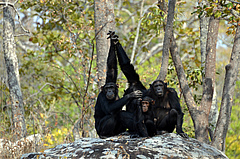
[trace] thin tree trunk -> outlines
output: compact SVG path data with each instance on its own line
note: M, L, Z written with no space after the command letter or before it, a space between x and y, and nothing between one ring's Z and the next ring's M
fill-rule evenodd
M209 21L210 17L206 17L206 13L205 12L201 15L200 20L200 39L201 57L201 67L204 68L205 68L205 64L207 52L206 51L207 45L207 41L208 29ZM213 98L208 120L209 124L209 128L208 129L211 139L212 140L214 129L215 129L218 116L218 111L217 100L217 96L215 87L214 87L213 94ZM201 0L203 1L199 2L200 7L202 7L203 8L206 4L207 6L207 1L205 0ZM204 84L205 83L204 78L205 80L205 76L203 76L202 76L202 80ZM203 69L203 74L205 75L205 69ZM215 82L212 84L215 86Z
M214 82L214 90L213 95L212 104L209 115L208 119L209 125L209 129L208 127L210 137L212 142L213 138L213 134L216 127L217 122L219 114L217 102L217 94L216 89L216 85Z
M173 32L173 28L174 12L175 8L176 0L169 0L168 11L167 20L167 24L165 28L165 32L163 45L162 58L162 62L160 72L157 78L157 79L164 81L167 75L168 70L169 54L169 48L171 44L170 44Z
M207 39L208 29L209 21L209 17L206 17L206 15L204 12L200 18L200 40L201 56L201 67L204 68L205 64L206 56L207 52L206 54ZM202 0L199 4L202 8L207 4L206 0Z
M96 40L97 60L97 66L98 86L99 88L105 84L106 76L106 67L108 51L110 46L110 42L107 39L107 34L110 30L114 31L115 27L114 12L114 0L95 0L94 3L94 8L95 30ZM79 133L79 128L83 130L81 131L84 132L83 128L84 124L84 122L80 120L84 118L83 114L81 114L81 117L75 122L73 130L73 135L75 140L80 138L81 136ZM83 137L84 133L82 133Z
M219 20L214 18L213 14L210 18L209 22L208 31L207 41L206 52L205 73L205 78L203 88L203 93L201 102L200 106L201 114L203 118L199 122L199 126L195 127L197 128L195 131L196 138L200 141L207 142L205 143L209 142L208 131L209 124L208 122L208 118L210 111L212 103L213 94L215 78L216 67L215 69L216 61L216 45L217 41L219 24Z
M236 33L233 46L230 62L225 68L226 69L225 80L222 97L221 106L219 116L212 143L212 145L222 151L225 151L225 140L230 121L232 106L234 90L236 83L237 78L239 69L240 47L240 23L238 22Z
M95 22L95 29L96 39L97 59L98 78L99 82L98 85L100 88L103 84L104 85L106 77L106 63L108 51L110 44L108 40L107 39L107 34L109 30L115 31L114 30L115 26L114 15L114 0L95 0L94 2L94 6L95 14L94 12Z
M194 100L192 93L192 89L189 87L184 70L181 59L180 55L179 55L177 46L175 38L172 35L172 43L170 48L170 52L174 63L174 65L176 69L177 74L180 85L180 87L184 97L186 103L195 127L197 126L195 126L198 121L197 115L199 114L198 107L195 101Z
M178 50L176 42L173 36L172 40L172 44L170 48L170 52L176 69L180 85L181 90L183 94L184 98L190 113L191 117L193 121L195 132L195 138L196 138L201 141L207 142L209 142L205 140L205 136L207 136L208 132L207 126L205 126L206 122L208 125L208 118L206 115L195 102L192 93L192 91L189 86L187 81L182 63L180 56L177 50ZM211 86L211 79L209 83ZM198 134L202 133L202 136Z
M18 62L17 57L15 51L15 46L14 33L15 27L14 20L11 13L10 7L6 6L3 9L3 46L4 56L7 72L8 78L8 82L11 100L12 106L12 117L13 123L12 127L14 138L12 139L17 140L26 136L27 131L26 128L24 116L24 112L22 94L20 86L19 75L18 66Z

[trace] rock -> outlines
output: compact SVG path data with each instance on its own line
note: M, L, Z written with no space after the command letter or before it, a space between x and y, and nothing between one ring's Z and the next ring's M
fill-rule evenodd
M43 153L31 153L22 155L21 159L27 159L36 158L40 159L47 158L45 159L56 158L77 158L75 159L84 158L103 158L101 159L109 158L113 159L118 158L120 159L125 158L129 158L133 159L137 158L141 159L154 158L158 159L161 158L165 159L169 158L182 159L196 158L207 159L217 159L228 158L224 153L209 145L192 138L185 139L178 135L173 133L167 133L169 134L160 135L150 138L135 138L133 139L128 136L120 136L110 137L106 139L94 138L83 138L76 141L72 143L59 145L54 148L45 150Z

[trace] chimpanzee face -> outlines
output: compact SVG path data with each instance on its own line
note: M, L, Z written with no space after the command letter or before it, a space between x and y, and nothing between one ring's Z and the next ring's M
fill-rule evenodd
M104 84L106 85L102 88L105 90L103 90L105 94L107 99L110 100L111 100L115 99L117 92L117 85L116 84L111 82L111 83Z
M142 110L143 112L147 112L150 104L149 101L142 101Z
M149 111L150 107L151 106L155 104L155 101L151 98L149 96L145 96L145 98L144 96L141 102L142 106L142 109L143 113Z
M163 97L164 93L164 83L163 82L159 80L160 81L157 81L153 83L153 87L155 94L159 97Z

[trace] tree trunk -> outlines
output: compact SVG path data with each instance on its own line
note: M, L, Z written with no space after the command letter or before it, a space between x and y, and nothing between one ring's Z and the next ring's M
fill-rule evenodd
M15 27L14 20L11 13L10 7L6 6L3 9L3 46L4 56L7 72L8 78L8 82L10 93L12 108L12 118L13 122L12 128L14 137L12 139L17 140L23 137L25 137L27 132L25 123L24 114L23 102L22 95L19 78L18 63L17 57L15 51L15 46L14 33Z
M107 34L109 30L114 31L115 27L114 12L114 0L108 0L110 1L104 0L96 0L94 1L94 5L95 31L96 40L97 60L97 66L98 86L99 88L105 84L106 76L106 72L107 56L109 51L110 43L107 39ZM80 118L75 122L73 129L73 135L75 140L79 139L80 137L84 136L84 132L83 127L84 122L80 120L83 119L83 115L82 113ZM82 135L79 134L79 128L82 129Z
M217 122L219 114L217 102L217 94L215 85L216 85L214 82L214 90L213 95L212 104L209 115L208 119L209 125L209 129L208 127L210 137L212 142L213 139L213 134L216 127Z
M209 21L210 17L206 17L206 12L205 12L201 15L200 20L200 38L201 56L201 67L204 68L205 68L206 57L207 53L206 51L207 45L207 40ZM213 132L216 126L216 124L218 116L218 111L217 100L217 96L216 91L214 86L213 94L213 98L211 107L208 121L209 123L209 133L212 140L212 138ZM202 7L202 8L209 3L205 0L201 0L203 1L199 2L200 7ZM204 78L205 80L205 76L202 76L202 80L204 84L205 83ZM205 70L203 68L203 74L205 74ZM213 84L215 87L215 82Z
M236 33L233 46L230 62L225 68L226 69L225 80L222 97L221 106L219 116L212 143L212 145L222 151L225 151L225 140L230 121L232 106L234 90L235 87L238 74L239 63L240 53L240 23L238 22Z
M195 132L195 138L196 138L201 141L207 142L209 142L205 139L208 133L208 118L207 114L199 108L194 100L192 93L192 91L189 86L187 81L182 63L180 56L177 50L177 45L175 40L173 36L172 38L172 44L170 48L170 52L176 69L180 85L181 90L183 94L184 98L190 113L191 117L193 121ZM211 86L211 81L210 84Z
M162 62L160 72L157 78L163 81L165 80L168 71L169 53L169 48L171 44L170 43L172 36L173 32L173 28L174 12L175 8L176 0L169 0L168 12L167 19L167 24L165 28L165 32L163 45L162 58Z
M209 23L207 39L206 52L205 72L205 76L203 88L203 93L201 102L200 107L202 121L201 119L199 123L201 125L197 126L196 127L195 132L196 138L200 141L207 142L205 143L209 142L208 131L209 124L208 122L208 118L210 111L212 103L213 93L214 88L215 76L216 68L215 70L216 58L216 46L218 34L219 20L214 18L213 14L210 18Z
M106 74L106 64L107 56L110 45L109 41L107 39L107 34L109 30L115 31L114 30L115 26L114 15L114 0L96 0L94 1L94 5L95 15L94 13L95 21L95 28L96 42L97 56L98 82L99 80L98 86L100 87L105 84Z
M199 114L198 107L195 101L194 100L192 93L192 89L189 87L185 74L181 59L180 55L179 55L177 46L176 41L174 38L174 36L172 36L172 43L170 48L170 52L173 60L174 65L176 69L177 75L179 80L180 86L182 92L186 103L192 119L194 124L195 129L196 128L195 124L196 125L198 121L197 115Z
M201 67L204 68L205 64L206 56L207 52L206 54L207 39L208 29L209 21L209 17L206 17L206 15L204 12L200 18L200 39L201 55ZM207 4L206 0L202 0L199 4L202 8Z

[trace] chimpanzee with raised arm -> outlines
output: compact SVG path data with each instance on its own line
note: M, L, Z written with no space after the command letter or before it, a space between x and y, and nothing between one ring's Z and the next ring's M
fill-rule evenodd
M110 32L108 34L111 39L111 44L107 60L107 74L106 81L105 85L101 88L101 92L99 93L95 107L95 112L94 116L95 120L95 126L97 133L98 134L100 138L104 138L116 135L125 131L126 131L126 127L127 128L131 130L131 128L133 132L135 128L134 117L131 113L122 111L122 107L130 100L134 98L138 98L142 96L142 92L140 91L135 91L130 93L119 99L118 92L118 87L116 83L117 79L117 61L115 53L115 46L113 43L112 37L115 35Z
M114 43L116 47L116 50L119 64L122 71L128 80L129 86L125 91L124 96L126 96L131 93L135 91L139 90L144 93L145 92L147 92L147 89L145 88L140 80L139 76L135 70L133 65L130 62L130 60L127 55L123 48L118 39L117 35L115 39L114 38ZM150 125L149 123L145 124L144 121L144 113L146 116L147 112L145 113L142 112L141 103L140 101L143 99L139 98L133 98L127 103L126 107L126 111L134 114L135 115L136 129L137 129L139 133L138 134L142 137L146 137L155 135L155 126L151 123ZM149 109L148 113L152 112Z

